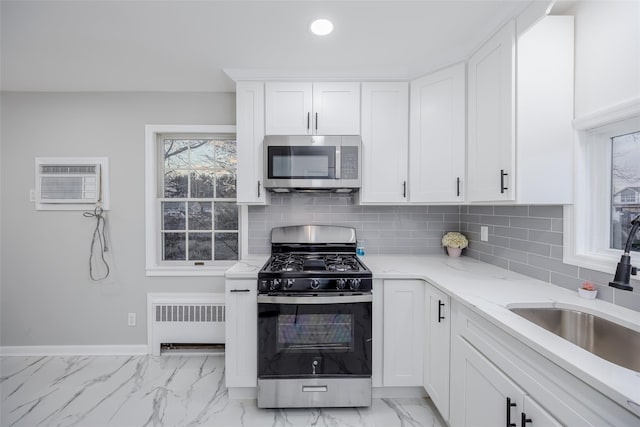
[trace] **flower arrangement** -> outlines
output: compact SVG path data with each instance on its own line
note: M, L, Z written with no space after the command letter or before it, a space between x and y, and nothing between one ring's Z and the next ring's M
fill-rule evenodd
M578 290L578 294L582 297L588 299L595 299L597 295L597 289L594 285L587 281L585 281Z
M592 291L596 290L595 286L589 282L587 281L586 281L582 283L581 289L587 290L588 291Z
M442 238L442 245L447 247L454 248L458 248L462 249L468 247L468 241L466 237L462 234L458 232L447 232Z

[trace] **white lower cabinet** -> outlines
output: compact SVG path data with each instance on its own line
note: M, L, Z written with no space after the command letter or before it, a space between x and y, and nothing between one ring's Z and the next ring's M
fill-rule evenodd
M451 424L457 426L479 427L484 426L549 426L549 427L562 425L526 395L524 391L519 387L485 357L460 336L455 338L454 382L451 395L455 398L452 403ZM529 421L521 424L522 414ZM526 406L530 406L536 409L530 412Z
M420 280L385 280L383 294L383 334L384 338L383 355L383 383L384 387L395 386L423 386L423 339L424 317L424 294L425 282Z
M638 418L602 394L464 306L454 301L452 305L451 352L451 378L450 423L451 427L471 426L475 427L494 426L532 427L561 426L638 426Z
M225 332L226 336L225 351L225 379L227 388L240 387L256 387L257 383L257 296L256 281L250 279L236 280L226 279L225 284L225 303L226 309Z
M426 391L444 419L449 420L450 364L450 328L451 322L450 297L446 294L427 283L423 282L425 289L425 311L426 319L424 331L424 369L423 383Z

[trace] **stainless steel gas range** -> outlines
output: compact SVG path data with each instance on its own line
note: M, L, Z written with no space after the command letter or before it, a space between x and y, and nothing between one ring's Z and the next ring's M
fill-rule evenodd
M272 232L272 255L258 275L258 408L298 407L354 407L371 405L372 339L372 273L355 254L356 244L355 229L347 227L306 225L274 228Z

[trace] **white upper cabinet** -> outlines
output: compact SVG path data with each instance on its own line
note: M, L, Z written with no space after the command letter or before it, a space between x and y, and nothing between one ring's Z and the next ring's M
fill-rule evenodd
M471 202L492 202L507 201L528 204L544 203L559 204L572 203L572 140L573 98L573 16L547 16L517 37L515 22L510 22L476 52L469 60L468 81L468 149L467 200Z
M237 203L242 204L265 204L269 202L269 196L262 186L263 176L263 151L264 129L264 82L241 81L236 83L236 126L237 158L238 162L237 169Z
M477 51L469 60L468 86L469 90L468 105L468 162L467 195L468 201L488 201L513 200L515 192L511 184L515 161L515 23L511 21Z
M463 195L465 178L465 64L461 63L411 82L411 105L409 150L410 154L409 171L409 196L411 202L423 203L460 202L464 199Z
M408 82L383 82L379 83L362 83L362 187L360 191L360 204L402 204L407 202L408 154L408 111L409 105Z
M334 82L320 83L298 82L267 82L265 89L265 122L267 135L306 135L310 134L327 135L360 135L360 84L356 82Z

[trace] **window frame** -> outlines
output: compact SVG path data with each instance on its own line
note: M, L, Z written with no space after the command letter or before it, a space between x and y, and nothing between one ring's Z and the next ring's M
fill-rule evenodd
M161 217L158 190L160 171L158 135L162 134L181 135L188 137L202 136L204 134L236 135L236 125L145 125L145 132L145 267L147 276L223 276L226 270L238 262L238 260L218 261L211 261L201 265L179 265L174 261L161 261L160 219ZM243 249L243 237L246 233L246 222L246 207L239 206L238 228L238 258L242 259Z
M636 98L574 120L575 139L574 162L574 204L564 206L563 259L564 263L599 271L613 275L623 251L610 248L612 188L611 183L611 145L610 138L635 128L640 120L640 98ZM633 265L640 265L640 254L631 252L631 261Z

